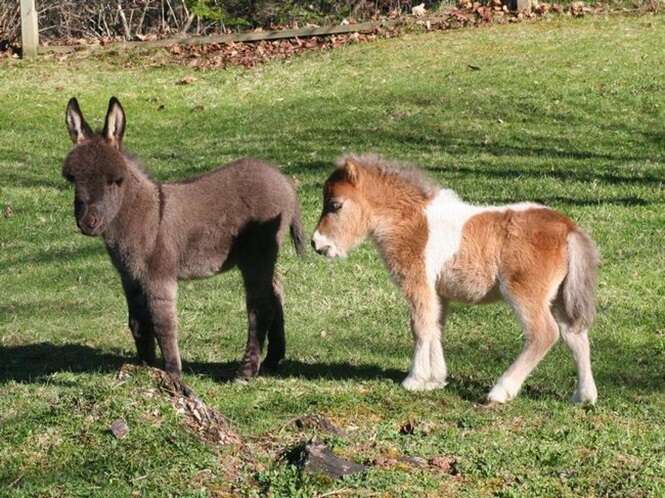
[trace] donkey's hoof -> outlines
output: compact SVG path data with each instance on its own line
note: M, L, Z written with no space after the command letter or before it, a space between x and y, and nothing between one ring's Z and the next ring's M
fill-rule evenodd
M274 360L266 359L261 365L259 371L260 374L265 374L269 375L277 372L279 368L279 360Z
M257 364L249 363L242 365L236 372L235 376L237 380L248 380L258 375L259 368Z
M169 389L173 391L174 394L179 394L183 396L188 398L193 396L194 394L191 388L186 385L181 379L181 374L177 373L168 373L167 371L166 375L170 384Z
M435 389L428 380L424 380L416 377L408 376L402 383L402 387L410 391L423 391Z

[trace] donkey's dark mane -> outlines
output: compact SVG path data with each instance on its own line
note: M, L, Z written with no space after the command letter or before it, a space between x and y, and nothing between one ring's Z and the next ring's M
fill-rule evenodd
M338 167L342 168L346 162L348 160L361 167L368 169L373 170L382 176L388 176L397 177L414 186L423 194L428 197L434 196L441 188L437 183L430 178L420 169L410 164L386 159L377 154L364 154L360 155L352 154L348 154L339 158L337 162Z
M151 182L155 184L159 184L161 183L154 178L149 170L148 171L139 157L133 153L122 149L121 153L126 162L128 166L134 168L139 172L147 179Z

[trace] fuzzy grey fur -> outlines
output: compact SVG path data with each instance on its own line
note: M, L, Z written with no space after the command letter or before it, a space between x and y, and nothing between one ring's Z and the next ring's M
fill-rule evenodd
M275 276L275 266L281 242L289 229L298 254L304 252L304 237L297 197L292 183L275 168L255 159L242 159L195 178L171 183L160 183L150 179L135 160L121 149L126 117L118 101L111 98L103 132L94 135L86 123L75 99L68 102L66 122L75 146L65 159L63 174L75 187L75 214L78 226L84 234L102 236L111 259L121 278L129 309L129 326L135 339L139 359L149 364L155 363L155 338L161 349L165 370L176 379L181 378L181 362L176 335L176 302L177 280L207 277L237 267L241 271L245 288L249 322L246 352L238 372L242 378L258 374L263 343L268 335L268 351L263 366L274 369L285 354L285 343L281 287Z

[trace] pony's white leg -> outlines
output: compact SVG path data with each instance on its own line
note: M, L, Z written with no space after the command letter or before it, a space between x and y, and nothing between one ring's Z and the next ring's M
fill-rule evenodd
M447 367L445 362L441 340L441 332L438 333L439 337L430 341L430 362L431 374L429 384L432 389L436 388L443 387L447 384L446 380L447 376ZM447 312L447 301L441 302L439 323L440 331L444 331Z
M414 391L421 390L427 390L432 389L429 384L431 366L430 359L430 339L426 337L417 337L415 340L415 348L409 373L402 383L402 385L405 389Z
M414 353L409 374L402 383L402 386L408 390L431 390L445 385L446 369L441 342L441 334L439 323L440 306L436 295L433 290L429 290L411 298L412 309L411 328L415 345Z
M579 331L569 327L565 324L561 323L561 334L565 343L571 351L577 370L577 384L576 389L572 397L572 401L576 403L586 403L595 404L597 397L597 390L593 376L591 367L589 339L587 329L579 330Z
M541 306L533 310L521 310L518 303L514 303L514 308L520 317L523 324L525 337L525 345L519 356L497 382L488 395L488 401L493 402L504 403L513 399L518 393L523 383L557 340L559 336L558 327L550 311L547 306Z

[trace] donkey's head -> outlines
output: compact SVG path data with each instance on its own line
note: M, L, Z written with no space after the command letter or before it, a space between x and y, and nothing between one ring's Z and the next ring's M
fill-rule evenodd
M312 245L316 252L331 258L344 256L365 238L369 230L369 220L370 208L364 194L362 168L348 158L329 177L324 186L323 209L315 232L312 239Z
M64 178L75 186L74 212L78 226L83 234L93 236L103 233L119 212L124 196L128 171L127 165L121 150L125 124L125 114L118 100L114 96L110 100L104 127L102 132L94 133L84 119L76 99L72 98L67 105L66 122L74 147L66 157L62 171Z

